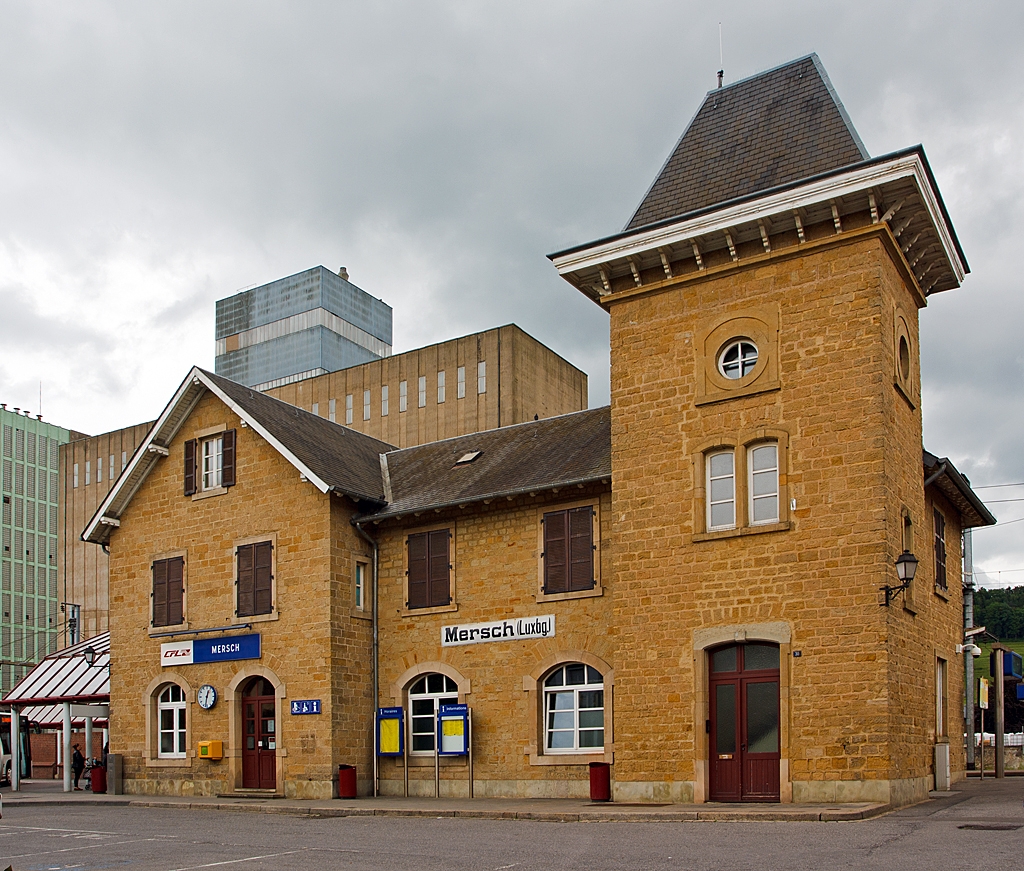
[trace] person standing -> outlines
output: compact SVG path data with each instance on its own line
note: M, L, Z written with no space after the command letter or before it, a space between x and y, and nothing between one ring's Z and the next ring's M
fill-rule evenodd
M74 776L74 790L83 791L79 784L80 778L85 768L85 758L81 752L80 745L76 743L73 745L72 768Z

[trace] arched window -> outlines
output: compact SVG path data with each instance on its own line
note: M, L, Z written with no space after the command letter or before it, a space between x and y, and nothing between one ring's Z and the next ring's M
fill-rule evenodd
M186 714L187 704L184 691L176 684L167 684L160 691L157 702L159 738L157 758L186 758Z
M412 754L434 754L437 712L442 704L458 704L458 686L452 678L439 673L429 673L418 677L408 690L409 697L411 750Z
M569 663L558 667L544 680L545 752L550 754L600 752L604 747L604 684L602 675L593 667L579 663Z

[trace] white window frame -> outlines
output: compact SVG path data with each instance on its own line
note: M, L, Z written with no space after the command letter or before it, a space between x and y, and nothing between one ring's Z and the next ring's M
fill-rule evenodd
M86 459L85 464L85 477L84 484L89 487L91 480L91 461Z
M370 420L371 408L371 390L367 389L364 389L363 394L363 420L366 421Z
M399 412L402 413L407 411L408 400L407 381L404 380L399 383Z
M110 454L108 460L108 480L113 481L115 478L115 454Z
M706 477L706 521L708 530L713 531L736 528L736 496L735 449L708 452L705 457ZM732 481L732 494L730 498L714 500L712 490L712 482L727 479ZM732 505L732 518L730 523L714 525L712 519L714 505ZM730 470L728 474L713 475L714 458L728 456L730 460Z
M426 376L419 376L418 381L418 407L423 408L426 404Z
M187 757L187 695L184 689L175 683L168 683L161 686L156 697L157 727L157 759L183 759ZM164 735L170 736L174 750L164 751ZM164 713L170 713L170 728L165 728ZM173 699L173 691L177 691L178 699Z
M101 483L103 479L103 457L99 456L97 459L96 483Z
M544 716L544 755L587 754L603 754L607 725L604 714L605 708L604 677L592 666L577 662L562 663L548 673L541 682L543 694ZM601 692L601 706L582 708L580 702L580 693ZM583 667L585 684L567 684L568 668ZM601 744L581 746L581 734L592 733L601 732ZM552 747L552 740L555 735L565 735L572 734L572 746ZM600 711L600 727L584 721L596 711ZM556 686L549 686L548 681L561 673L562 683ZM567 726L566 721L571 719L571 725ZM600 680L593 680L595 674ZM566 706L567 701L572 703Z
M385 417L389 415L389 386L384 384L381 388L381 416Z
M336 399L332 397L329 401L329 420L332 422L336 422Z
M727 343L718 355L717 366L720 375L732 381L741 380L753 372L757 365L760 353L756 344L748 338L740 338ZM733 349L737 349L737 359L726 365L725 358Z
M761 442L747 448L748 466L748 524L753 526L778 523L780 519L779 488L779 448L777 442ZM766 449L773 449L774 455L774 466L755 470L755 456L759 451L763 453ZM775 511L773 516L760 519L756 518L755 504L764 502L774 498ZM755 485L755 481L761 482L770 481L774 478L774 489L770 492L758 494Z
M361 611L365 610L366 602L366 579L367 563L357 561L354 568L353 589L353 606L357 611Z
M345 413L345 423L350 426L353 422L353 394L346 394Z
M478 364L478 395L486 394L486 361L480 361Z
M201 440L200 445L200 490L205 491L221 488L223 480L223 434Z
M442 404L445 402L446 374L444 370L440 370L437 374L437 400L438 404Z
M461 399L465 398L466 392L466 369L464 365L457 368L457 398Z
M79 488L79 463L73 463L73 488Z
M458 704L458 686L454 679L439 672L430 672L418 675L410 685L407 694L409 715L408 722L408 748L411 756L433 756L436 739L436 718L441 702L453 704ZM423 726L428 715L422 710L426 705L416 705L415 702L432 702L430 748L415 749L415 739L418 735L422 739L427 733L414 731L418 721ZM444 690L432 692L414 693L413 688L423 680L428 688L432 678L440 678ZM416 708L421 709L418 714Z

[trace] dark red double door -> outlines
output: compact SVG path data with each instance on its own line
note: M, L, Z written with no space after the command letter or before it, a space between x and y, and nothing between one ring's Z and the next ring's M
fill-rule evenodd
M710 722L710 800L715 801L780 801L779 692L779 646L770 644L746 643L711 650L709 658Z
M277 742L274 689L270 682L262 678L257 678L245 688L242 699L242 721L243 733L242 756L242 788L276 789L276 746Z

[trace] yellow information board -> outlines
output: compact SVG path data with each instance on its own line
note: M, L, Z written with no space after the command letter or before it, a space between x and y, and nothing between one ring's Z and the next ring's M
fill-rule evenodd
M979 705L981 709L989 709L989 681L985 678L980 678L979 683Z

